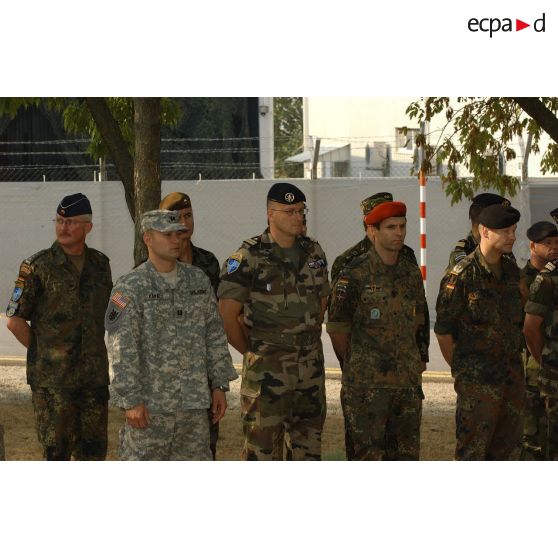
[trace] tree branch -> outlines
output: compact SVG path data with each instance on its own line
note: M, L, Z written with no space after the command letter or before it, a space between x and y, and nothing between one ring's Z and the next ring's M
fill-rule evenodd
M119 126L104 98L86 98L87 105L96 124L100 134L116 166L117 171L122 181L124 189L126 203L130 214L133 220L135 219L134 176L134 162Z
M523 110L526 113L540 125L542 129L546 131L553 140L558 144L558 120L553 112L547 108L539 98L531 97L519 97L513 99Z

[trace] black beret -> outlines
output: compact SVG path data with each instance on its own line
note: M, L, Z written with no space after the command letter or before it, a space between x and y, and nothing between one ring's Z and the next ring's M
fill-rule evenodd
M274 201L278 203L290 205L306 201L306 198L303 192L297 187L289 183L281 182L273 185L270 189L267 196L267 200Z
M533 242L540 242L549 237L558 236L558 230L555 224L545 221L535 222L527 231L526 234L529 240Z
M558 207L550 212L551 217L558 223Z
M58 214L64 217L72 217L87 214L92 214L92 209L88 199L83 193L77 193L71 195L65 196L59 204L57 208L57 214Z
M506 228L518 222L520 218L520 212L516 209L510 206L496 205L490 205L482 210L478 218L480 224L492 229L501 229Z
M479 213L485 208L497 204L507 206L511 206L510 201L503 197L497 194L489 193L481 193L474 197L471 204L469 211L469 216L471 219L478 220Z

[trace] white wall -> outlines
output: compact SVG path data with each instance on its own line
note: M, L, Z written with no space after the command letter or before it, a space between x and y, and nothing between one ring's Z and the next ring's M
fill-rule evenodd
M84 192L92 202L94 227L88 239L89 245L110 256L114 279L132 268L133 226L125 204L122 185L118 182L0 183L0 235L2 246L2 257L0 267L0 313L5 310L21 260L50 245L54 239L54 226L52 222L58 202L63 196L77 192ZM368 179L291 180L305 192L310 210L308 217L309 235L317 238L326 252L330 266L337 255L362 238L364 234L359 206L361 200L377 192L388 191L408 206L408 243L419 255L419 189L415 178L374 178ZM182 191L191 195L195 219L194 243L213 252L221 262L240 246L242 240L261 233L266 227L265 201L268 188L276 181L266 180L193 182L175 181L163 183L163 196L172 191ZM452 247L468 233L467 202L451 207L438 179L431 178L427 187L428 298L433 316L438 287ZM512 202L525 215L519 224L518 236L521 240L514 251L521 264L526 260L528 247L523 234L530 223L529 193L526 189ZM541 206L552 205L548 211L558 206L558 196L554 202L545 201L552 192L545 186L546 197Z

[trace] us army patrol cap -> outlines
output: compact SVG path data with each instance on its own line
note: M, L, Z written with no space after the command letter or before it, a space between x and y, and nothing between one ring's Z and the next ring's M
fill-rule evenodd
M469 211L469 217L471 220L478 221L478 218L483 209L492 205L497 205L510 206L511 204L509 200L497 194L491 193L481 193L473 198Z
M59 204L56 211L60 216L69 218L81 215L92 214L92 209L88 199L83 193L76 193L64 197Z
M387 218L394 217L405 217L407 208L403 202L393 200L392 194L383 192L375 195L365 200L364 200L371 208L364 218L365 225L376 225Z
M506 228L516 223L520 220L520 212L516 209L510 206L506 206L500 204L496 205L490 205L482 210L478 218L480 224L492 229L501 229Z
M172 192L166 196L162 199L159 205L159 210L168 210L175 211L192 207L190 198L187 194L180 192Z
M161 232L173 232L186 230L186 227L179 222L179 215L178 211L160 210L152 210L142 214L141 223L141 229L143 233L149 230L155 230Z
M553 218L556 223L558 223L558 207L550 212L551 217Z
M538 243L549 237L553 237L558 236L558 230L555 224L547 221L541 221L534 223L531 227L527 229L526 234L528 239L533 242Z
M360 207L363 213L363 215L367 215L375 206L386 201L391 202L393 201L393 197L391 193L381 192L368 197L360 202Z
M288 205L292 205L301 202L305 202L306 198L303 192L297 187L289 183L281 182L273 185L270 189L266 200Z

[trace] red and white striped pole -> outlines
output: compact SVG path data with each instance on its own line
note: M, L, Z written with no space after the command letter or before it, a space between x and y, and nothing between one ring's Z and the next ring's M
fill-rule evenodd
M427 262L426 239L426 176L423 170L419 170L419 183L420 199L419 203L420 225L420 266L425 292L427 287Z

